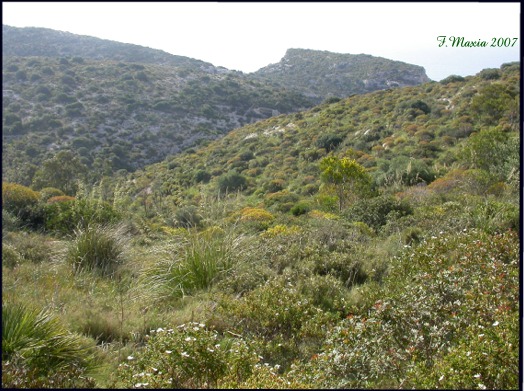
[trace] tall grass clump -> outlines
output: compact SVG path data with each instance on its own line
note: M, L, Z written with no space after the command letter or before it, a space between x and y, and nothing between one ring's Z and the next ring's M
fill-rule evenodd
M2 387L14 387L18 388L33 387L88 387L94 385L92 379L85 377L86 373L95 367L96 363L93 349L86 341L79 336L71 333L64 328L55 317L48 312L29 308L22 304L7 302L2 302Z
M111 276L124 261L126 246L126 237L123 226L117 226L89 225L85 228L80 228L75 231L75 237L67 251L66 259L72 266L75 273L83 271L91 271L106 276Z
M191 230L185 235L179 235L173 238L173 241L153 250L161 259L145 272L147 284L154 288L157 295L177 298L191 295L200 290L204 290L209 288L232 269L234 261L234 256L242 239L219 229L212 231L198 232Z

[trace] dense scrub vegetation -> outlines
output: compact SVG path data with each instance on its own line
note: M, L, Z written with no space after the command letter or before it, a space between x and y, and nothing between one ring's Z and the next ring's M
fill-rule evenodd
M41 182L46 176L39 171L59 151L71 152L86 170L88 183L96 183L104 175L133 171L191 147L217 138L235 128L283 113L289 113L310 108L331 94L317 91L299 81L309 72L328 83L332 91L337 85L336 94L341 97L389 87L383 83L387 77L403 80L401 84L416 85L427 80L422 68L381 58L358 60L348 70L336 75L330 71L330 63L353 57L326 52L310 53L311 61L295 69L299 78L291 83L281 83L274 79L213 66L209 63L148 48L46 29L3 26L3 150L3 179L29 186L52 186ZM365 89L359 87L370 69L381 82L369 84ZM419 77L407 77L413 69Z
M3 323L3 371L3 386L155 388L414 388L519 389L520 141L519 64L505 64L499 69L469 77L368 94L330 102L301 113L275 117L243 127L214 142L126 176L105 177L93 187L76 180L74 194L65 188L73 183L66 176L51 183L43 173L40 187L8 182L2 184L3 213L2 219ZM49 356L40 353L59 334L60 347ZM40 324L43 328L11 326L22 319L22 325Z
M301 94L252 80L242 73L192 65L165 65L133 63L65 57L10 57L3 58L3 155L4 177L27 185L40 180L39 166L48 162L57 151L71 151L83 166L94 169L87 178L92 182L120 170L132 171L149 163L155 162L205 140L213 139L236 127L281 113L287 113L312 106L312 102Z

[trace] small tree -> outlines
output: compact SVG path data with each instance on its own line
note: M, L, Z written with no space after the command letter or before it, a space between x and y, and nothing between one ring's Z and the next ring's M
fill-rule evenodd
M67 195L74 195L78 189L78 181L84 179L88 170L86 166L82 163L77 155L70 151L65 150L59 152L51 158L44 161L41 168L38 169L33 180L33 185L35 188L54 187L60 189Z
M371 178L364 168L353 159L347 158L339 158L335 156L329 156L320 161L321 179L327 184L334 187L339 201L339 211L342 211L345 201L356 195L361 194L366 190L370 190Z

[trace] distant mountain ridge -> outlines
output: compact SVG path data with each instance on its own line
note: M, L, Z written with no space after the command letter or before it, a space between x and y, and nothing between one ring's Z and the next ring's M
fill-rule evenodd
M308 109L330 97L342 98L353 94L420 83L429 80L421 67L365 55L351 55L291 48L279 64L269 65L254 73L246 74L187 57L173 55L160 50L42 28L20 28L3 26L3 176L9 180L28 185L37 167L60 150L69 149L81 156L83 163L93 169L93 175L110 175L120 169L131 171L162 160L207 140L216 139L236 128L267 118Z
M206 68L214 68L213 64L183 56L173 55L158 49L154 49L138 45L119 42L44 28L29 27L25 28L20 28L3 25L3 40L2 53L3 57L10 56L28 57L32 56L45 57L81 57L86 59L119 61L163 65L190 66Z
M378 90L391 88L417 85L430 81L423 67L364 54L342 54L325 51L302 49L289 49L279 63L269 65L255 72L255 76L275 82L287 88L294 88L308 95L322 100L329 96L345 97L352 94L372 92Z

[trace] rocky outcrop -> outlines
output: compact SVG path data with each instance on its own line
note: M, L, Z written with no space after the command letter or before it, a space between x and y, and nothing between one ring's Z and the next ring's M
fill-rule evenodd
M298 90L307 96L317 97L318 102L331 96L344 97L359 93L365 93L385 89L416 85L430 81L423 67L364 54L353 55L302 49L289 49L279 63L266 66L253 74L258 78L278 83L284 87Z

